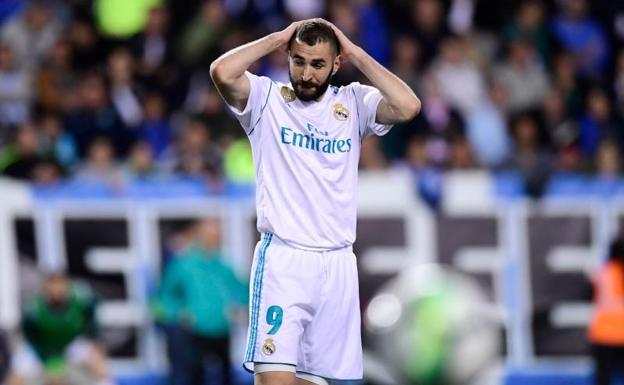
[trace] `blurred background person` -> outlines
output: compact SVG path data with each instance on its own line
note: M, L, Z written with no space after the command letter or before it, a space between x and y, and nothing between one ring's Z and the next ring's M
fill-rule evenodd
M26 181L31 179L33 170L39 162L43 160L39 153L38 142L38 134L37 127L31 123L26 122L18 127L14 134L15 136L14 142L5 146L0 149L0 173L5 176L20 180Z
M16 62L13 48L4 43L0 43L0 125L20 124L26 121L30 115L30 104L32 100L33 91L31 86L31 78L28 72Z
M89 147L87 158L75 173L74 179L83 183L103 185L114 191L120 191L123 187L123 176L114 156L114 150L110 140L106 137L102 136L95 138Z
M170 361L171 371L169 379L171 385L189 385L204 384L205 366L208 358L217 359L221 369L221 383L227 385L232 384L230 348L230 330L233 317L247 307L247 288L236 277L232 269L222 261L225 259L221 248L221 223L216 219L206 219L193 224L191 240L165 267L156 305L156 318L167 327L168 354Z
M592 354L595 364L594 384L599 385L610 385L614 374L624 369L624 241L620 236L612 242L608 252L608 258L605 264L593 274L592 279L594 290L594 313L589 325L588 334L592 347Z
M124 181L127 182L135 180L138 181L155 180L162 176L155 164L153 151L151 146L146 142L138 141L131 149L129 157L121 168L121 171L124 175Z
M63 384L76 381L81 384L110 385L114 384L108 368L106 355L98 340L98 329L95 319L96 301L94 296L85 288L71 283L67 276L60 272L53 272L46 275L42 293L35 296L27 305L22 316L22 331L26 344L14 354L10 375L7 381L7 385L16 385L44 383Z
M0 31L0 37L2 41L10 45L15 54L17 66L31 72L40 64L47 53L61 33L62 27L61 22L53 10L49 1L37 0L29 1L25 10L5 24Z

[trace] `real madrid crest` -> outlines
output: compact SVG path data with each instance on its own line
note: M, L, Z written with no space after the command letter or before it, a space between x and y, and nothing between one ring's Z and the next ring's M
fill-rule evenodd
M276 351L276 347L272 339L271 340L270 338L265 340L263 346L262 345L262 350L263 354L267 355L271 355Z
M282 86L280 90L280 93L286 103L293 102L296 98L296 96L293 90L286 86Z
M342 121L343 121L347 120L349 116L349 112L347 108L345 108L342 104L338 103L337 103L333 106L334 110L334 116L337 120Z

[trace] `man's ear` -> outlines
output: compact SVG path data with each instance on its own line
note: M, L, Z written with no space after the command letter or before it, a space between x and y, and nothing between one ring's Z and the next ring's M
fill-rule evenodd
M332 75L335 75L338 70L340 66L341 61L341 57L342 56L338 55L334 58L333 64Z

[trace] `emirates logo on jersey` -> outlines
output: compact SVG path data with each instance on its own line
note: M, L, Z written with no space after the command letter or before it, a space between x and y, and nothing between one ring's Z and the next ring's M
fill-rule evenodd
M327 154L344 153L350 152L352 148L352 142L350 138L330 138L328 130L323 130L318 128L311 123L307 123L307 133L299 133L288 127L281 127L281 143L287 145L300 148L303 148Z

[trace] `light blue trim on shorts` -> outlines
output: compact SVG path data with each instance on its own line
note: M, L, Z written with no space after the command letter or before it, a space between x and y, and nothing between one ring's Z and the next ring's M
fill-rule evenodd
M263 234L263 242L260 251L253 283L252 308L250 323L250 333L245 362L253 362L258 331L258 324L262 286L263 274L265 258L268 247L270 245L273 234L269 233Z

